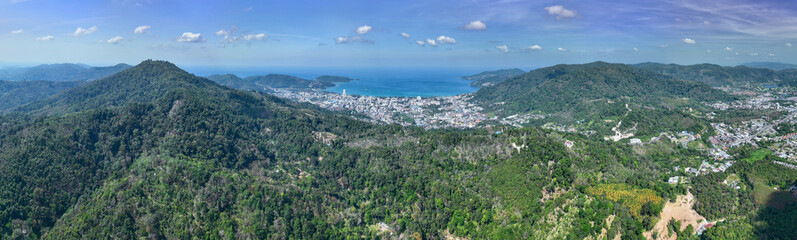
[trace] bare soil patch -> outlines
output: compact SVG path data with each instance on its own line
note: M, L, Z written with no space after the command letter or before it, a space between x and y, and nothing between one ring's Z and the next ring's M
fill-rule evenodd
M667 201L660 214L660 219L651 231L643 233L647 239L652 239L653 232L657 232L657 239L662 239L675 240L677 237L675 233L669 234L668 225L670 219L681 220L681 229L678 231L683 231L688 225L692 225L693 229L697 229L699 223L706 220L704 217L699 215L692 207L694 203L694 197L690 192L686 195L677 197L675 203Z

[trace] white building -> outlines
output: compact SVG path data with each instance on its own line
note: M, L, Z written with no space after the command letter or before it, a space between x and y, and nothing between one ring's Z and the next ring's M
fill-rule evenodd
M675 177L671 177L668 179L668 183L671 184L678 184L680 179L680 176L673 176Z

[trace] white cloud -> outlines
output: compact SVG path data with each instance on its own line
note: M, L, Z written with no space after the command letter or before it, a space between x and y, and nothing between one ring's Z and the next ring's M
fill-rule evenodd
M739 52L735 52L735 55L739 55L740 53Z
M446 35L441 35L436 39L437 43L442 44L456 44L456 40L450 37L444 36Z
M577 16L576 12L571 10L567 9L560 5L556 5L554 6L545 7L544 9L547 10L549 15L555 15L557 19L570 18Z
M430 46L437 46L437 42L435 40L427 38L426 41L426 43Z
M792 44L788 42L785 44L787 47L791 47L792 45Z
M374 43L374 41L366 39L361 38L363 37L357 36L348 37L344 36L342 36L334 38L336 44L340 44L357 43L363 43L370 44Z
M230 35L231 32L227 30L223 29L219 30L215 33L218 36L225 36Z
M780 39L784 40L797 38L797 17L794 13L793 8L786 7L783 1L760 1L738 0L710 1L668 0L659 2L672 5L670 9L680 9L676 11L669 11L667 15L682 18L684 24L676 24L674 31L688 30L693 31L711 31L712 37L723 38L768 39ZM695 26L690 19L704 17L711 22L711 29L707 29L703 26Z
M239 29L235 26L232 26L230 30L225 29L221 29L214 33L218 36L224 36L220 41L223 47L227 44L233 44L244 41L255 41L253 40L261 41L269 38L268 34L262 33L256 33L240 35L233 35Z
M696 44L696 41L692 39L688 38L686 38L682 39L683 42L689 44Z
M334 38L336 43L336 44L347 43L348 41L348 37L345 37L342 36Z
M480 21L476 20L478 21L473 21L463 26L464 29L471 30L486 30L486 25L484 22Z
M189 42L193 43L204 42L207 40L203 37L202 37L200 33L185 32L176 40L179 42Z
M39 41L47 41L54 40L54 36L50 35L46 35L48 36L37 37L36 40Z
M410 35L407 33L403 32L400 34L403 38L408 39L410 38Z
M19 34L24 32L24 30L22 29L17 29L19 30L14 30L9 33L13 34Z
M247 41L258 40L264 40L268 38L268 35L267 35L263 33L258 33L260 34L250 34L244 35L241 37L242 39Z
M508 53L509 51L508 46L506 45L501 45L494 47L504 53Z
M776 55L773 53L769 53L770 58L771 57L774 57Z
M557 47L557 51L564 52L568 51L567 50L567 49L559 47L558 49Z
M358 34L362 35L366 34L372 30L372 27L367 25L365 25L357 28L356 31Z
M99 29L95 26L92 26L91 28L85 29L81 27L78 27L74 32L72 35L75 36L80 36L93 33L94 32L98 30Z
M534 44L536 45L534 45L527 47L527 49L532 50L540 50L542 49L541 46Z
M757 56L760 54L756 53L750 53L751 56Z
M107 40L107 43L112 44L116 44L122 40L124 39L120 36L116 36Z
M632 49L636 52L639 52L639 49L635 47L635 48Z
M735 49L730 47L725 47L724 50L727 51L732 51Z
M704 20L703 23L705 25L709 25L712 23L710 21L706 20Z
M710 49L705 51L708 53L711 53L711 50Z
M417 40L414 42L420 46L425 46L425 42L421 40Z
M140 34L147 33L145 32L151 28L151 26L147 25L143 25L135 28L134 33L135 34Z

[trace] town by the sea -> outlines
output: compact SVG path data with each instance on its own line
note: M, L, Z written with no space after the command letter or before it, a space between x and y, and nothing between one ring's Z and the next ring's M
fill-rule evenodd
M265 75L273 73L290 75L311 80L322 75L334 75L347 77L358 80L348 82L338 83L333 87L324 90L340 94L345 90L347 94L354 95L385 97L423 97L452 96L467 93L475 92L478 88L470 86L471 81L461 79L461 77L478 73L484 69L454 68L369 68L275 68L271 69L261 68L233 68L211 67L185 67L190 72L199 76L208 76L214 74L233 74L242 78L250 76Z
M462 79L462 77L482 72L482 69L440 68L433 69L415 68L369 68L351 69L331 68L295 69L289 68L265 69L192 68L187 66L188 71L198 76L208 76L214 74L233 74L239 77L260 76L274 73L294 76L305 79L312 79L324 75L333 75L347 77L355 80L347 82L335 82L336 86L324 89L267 88L269 92L276 96L300 102L307 102L329 110L357 113L359 119L374 123L385 124L414 125L429 129L434 128L466 128L475 127L483 121L491 118L504 124L517 125L529 119L540 117L533 114L513 117L499 120L482 113L482 108L469 101L473 96L464 94L475 92L479 88L470 86L471 81Z

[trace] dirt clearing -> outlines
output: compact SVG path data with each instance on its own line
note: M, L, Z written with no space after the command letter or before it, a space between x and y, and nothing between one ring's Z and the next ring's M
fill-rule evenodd
M652 239L653 232L657 232L657 239L664 239L675 240L677 237L675 233L669 234L668 225L670 219L681 220L681 229L678 231L683 231L688 225L692 225L694 230L698 228L700 222L706 221L704 217L700 216L697 212L692 209L694 202L694 196L689 192L686 196L677 196L675 203L668 201L666 203L660 214L660 219L651 231L643 233L647 239Z

